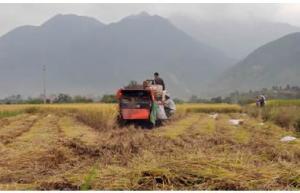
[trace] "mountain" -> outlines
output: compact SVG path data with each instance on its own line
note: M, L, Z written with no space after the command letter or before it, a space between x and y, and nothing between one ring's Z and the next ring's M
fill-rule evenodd
M300 78L299 74L300 70L300 32L292 33L274 41L268 43L258 48L247 57L235 66L227 70L219 79L219 80L210 85L212 92L219 93L226 93L237 90L242 91L248 91L252 89L270 88L272 86L284 86L288 84L293 85L300 85Z
M152 78L153 72L158 71L165 80L167 87L175 96L187 97L194 93L199 94L202 90L203 85L212 80L234 62L220 51L196 40L177 28L166 19L156 15L150 15L144 12L137 15L131 15L117 22L106 25L92 18L74 15L57 15L40 26L23 26L15 29L0 38L0 90L5 91L0 94L2 96L19 93L23 95L38 95L42 89L42 65L46 66L46 78L48 93L54 93L61 92L73 94L99 94L110 93L125 85L131 80L141 81L148 78Z
M271 22L258 20L246 21L222 20L208 21L197 19L197 20L181 16L175 16L169 19L174 23L175 27L176 26L192 36L198 40L204 43L218 48L227 55L233 58L240 60L246 57L246 56L257 48L269 42L277 39L285 35L296 32L300 32L300 28L295 26L290 25L286 23Z

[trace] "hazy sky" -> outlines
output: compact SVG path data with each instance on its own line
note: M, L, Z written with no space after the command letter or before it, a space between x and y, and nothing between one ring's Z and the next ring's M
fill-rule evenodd
M96 18L105 23L108 23L116 21L128 15L138 13L142 11L146 11L151 14L157 14L166 17L172 17L177 15L181 15L203 20L217 20L230 19L243 21L246 20L263 20L281 22L285 22L294 25L300 26L300 4L0 4L0 36L19 25L39 25L53 16L60 13L65 14L71 13L80 15L91 16Z

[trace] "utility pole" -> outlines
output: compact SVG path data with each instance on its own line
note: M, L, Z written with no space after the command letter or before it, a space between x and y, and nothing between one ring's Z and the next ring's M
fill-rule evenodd
M45 100L47 100L46 93L46 67L47 66L43 65L43 101L45 105L47 101Z

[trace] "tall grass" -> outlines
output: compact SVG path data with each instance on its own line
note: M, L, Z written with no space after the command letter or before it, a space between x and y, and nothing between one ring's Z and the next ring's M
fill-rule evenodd
M115 127L115 123L118 112L117 111L116 105L112 104L102 104L98 103L100 104L59 104L39 106L41 111L47 112L51 111L59 113L70 113L74 115L78 120L91 127L99 130L108 129Z
M266 106L263 108L258 108L254 105L251 105L244 107L244 111L250 115L256 118L260 118L264 121L269 121L273 122L278 125L287 129L294 129L299 132L300 132L300 100L273 100L268 102Z
M0 105L0 117L8 116L12 116L23 112L28 113L37 113L35 112L45 113L66 114L66 113L74 115L78 120L96 129L113 128L115 124L117 114L117 110L116 105L112 104L102 104L58 104L36 105Z
M279 99L277 100L271 100L267 102L267 105L270 106L300 106L300 99Z
M46 113L71 113L75 115L78 120L96 129L113 128L115 124L118 111L117 105L113 104L103 104L100 103L96 104L56 104L36 105L32 104L18 105L0 105L0 118L3 111L2 116L7 116L16 114L20 112L33 113L39 112ZM214 112L219 113L223 113L240 112L242 108L238 105L222 104L181 104L177 106L177 110L175 114L172 119L176 120L185 117L187 113L210 113Z
M77 119L82 122L89 126L99 130L107 129L111 129L115 127L116 123L117 111L111 106L112 107L108 106L107 107L97 108L81 109L77 111L76 116Z

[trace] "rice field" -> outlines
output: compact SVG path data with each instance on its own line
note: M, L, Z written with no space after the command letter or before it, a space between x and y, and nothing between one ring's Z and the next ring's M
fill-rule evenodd
M287 100L282 99L280 100L272 100L268 101L268 106L300 106L300 99L285 99Z
M138 126L130 125L121 128L116 124L117 106L110 104L64 104L60 105L0 105L0 190L300 190L300 142L298 138L291 142L283 142L279 140L285 136L297 136L297 132L291 129L287 129L269 120L264 121L261 117L256 117L243 113L245 110L236 105L220 104L186 104L178 105L178 110L173 119L154 129L144 129ZM228 121L232 119L242 120L241 124L233 125Z
M267 105L263 108L257 108L254 104L244 107L243 110L244 111L250 115L254 117L259 118L265 121L270 121L284 128L284 129L295 130L299 132L300 132L300 100L270 100L272 101L267 101Z

